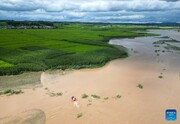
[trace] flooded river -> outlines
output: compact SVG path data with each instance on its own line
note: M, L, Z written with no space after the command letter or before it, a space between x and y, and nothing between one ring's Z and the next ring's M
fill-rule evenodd
M57 71L53 72L42 72L41 77L41 84L44 86L33 89L25 89L23 94L8 96L0 96L0 122L22 122L32 116L32 113L36 113L40 117L41 121L39 122L44 122L44 118L46 124L56 124L60 123L67 124L110 124L108 123L117 124L164 124L168 123L165 119L165 113L166 109L176 109L179 114L180 110L180 52L177 47L180 43L180 33L174 30L149 30L150 33L160 34L160 36L146 37L140 37L132 39L127 38L123 39L113 39L108 42L111 44L121 45L127 48L129 54L128 58L113 60L101 68L76 70L68 72L61 72ZM76 96L79 108L75 107L71 98L72 96ZM172 122L172 124L180 124L180 116L178 113L177 117L177 121ZM51 92L56 93L62 92L62 96L53 96ZM86 94L89 96L85 99L82 99L82 94ZM100 97L100 99L95 99L90 95L96 95ZM141 84L144 88L139 88L137 84ZM76 116L80 113L82 117L78 118Z

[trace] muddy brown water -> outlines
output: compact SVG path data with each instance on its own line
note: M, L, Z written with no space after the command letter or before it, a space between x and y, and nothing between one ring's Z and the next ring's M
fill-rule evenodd
M23 94L10 96L0 96L0 118L12 116L27 110L39 109L45 112L47 124L56 124L58 123L69 124L73 123L78 124L107 124L111 123L116 124L153 124L151 123L160 124L164 124L168 123L165 119L165 109L176 109L178 113L180 111L180 55L179 51L167 51L162 45L159 47L154 47L153 42L158 41L163 36L168 36L173 39L180 40L180 33L174 30L151 30L148 32L161 34L161 36L130 39L114 39L110 40L110 44L117 44L125 46L128 50L129 54L129 58L113 60L101 68L91 69L84 69L72 71L58 72L60 71L50 72L43 72L41 75L41 82L43 86L34 90L30 89L26 89ZM73 103L70 98L74 96L78 99L79 108L74 107ZM48 93L50 92L62 92L63 96L57 96L51 97ZM177 121L171 122L173 124L180 124L179 113L177 116ZM91 97L91 94L95 94L101 97L101 99L95 99ZM82 100L81 95L85 93L90 96ZM136 87L139 83L143 85L143 89ZM77 118L77 114L82 113L82 117ZM120 99L116 99L116 95L121 95ZM160 50L159 55L154 50ZM108 101L103 99L108 96ZM165 49L165 53L161 51ZM159 78L160 75L164 78Z

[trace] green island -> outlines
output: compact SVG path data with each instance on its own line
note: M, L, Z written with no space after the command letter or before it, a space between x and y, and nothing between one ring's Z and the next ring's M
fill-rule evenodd
M143 31L144 33L146 29L158 28L158 26L128 25L119 24L87 23L58 23L52 22L53 28L49 29L42 28L38 29L17 29L0 29L0 75L13 75L31 71L42 71L52 69L63 69L61 70L69 69L92 68L98 67L102 66L109 61L114 59L127 57L128 55L125 48L121 46L117 46L108 44L109 39L116 38L120 38L146 36L151 36L155 34L140 33Z

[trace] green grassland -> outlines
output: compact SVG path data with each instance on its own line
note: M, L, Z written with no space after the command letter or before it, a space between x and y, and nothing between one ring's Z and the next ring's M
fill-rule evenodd
M144 31L148 28L155 28L157 27L137 26L127 26L115 24L104 25L102 24L90 24L72 23L63 25L56 23L57 29L0 29L0 75L7 75L18 74L29 71L41 71L49 69L72 69L89 68L98 67L103 65L110 60L118 58L127 57L127 53L125 49L126 48L109 45L107 41L111 38L120 38L129 37L146 36L150 36L154 34L138 33L132 32L139 30Z

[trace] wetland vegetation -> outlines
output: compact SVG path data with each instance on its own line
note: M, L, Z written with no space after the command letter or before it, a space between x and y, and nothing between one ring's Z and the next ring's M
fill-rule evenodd
M110 24L97 24L73 23L54 23L57 29L0 29L0 75L12 75L30 71L42 71L50 69L70 69L91 68L98 67L103 65L109 61L113 59L127 57L127 53L124 47L118 47L114 45L110 45L107 41L111 38L137 37L140 36L150 36L155 34L139 33L133 31L144 31L149 28L158 28L154 26L138 26L132 25Z

